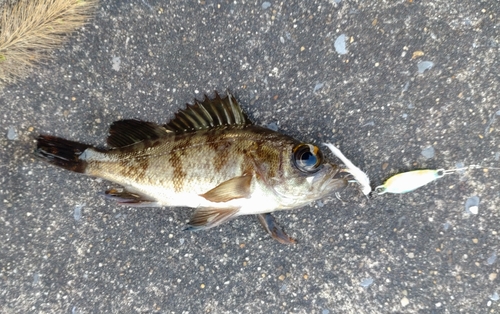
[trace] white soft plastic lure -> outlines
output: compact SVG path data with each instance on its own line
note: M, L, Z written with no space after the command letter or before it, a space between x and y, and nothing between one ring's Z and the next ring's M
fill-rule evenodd
M348 159L347 159L339 149L330 143L322 143L330 149L332 153L344 163L347 168L347 170L354 178L361 187L361 189L364 195L369 195L372 190L370 185L370 181L368 175L361 170L356 166Z

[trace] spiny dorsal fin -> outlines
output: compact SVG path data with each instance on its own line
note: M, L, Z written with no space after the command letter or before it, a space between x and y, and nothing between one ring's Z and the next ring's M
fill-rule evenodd
M242 110L234 96L227 92L226 96L221 97L216 91L215 96L212 100L206 94L204 100L201 102L196 99L193 105L188 104L186 109L182 110L175 114L175 118L163 126L168 130L175 132L189 132L223 126L241 126L253 124Z
M110 126L109 135L107 142L109 146L116 148L130 145L147 140L154 140L167 135L172 132L167 130L165 127L149 122L132 119L128 120L124 120L116 121Z

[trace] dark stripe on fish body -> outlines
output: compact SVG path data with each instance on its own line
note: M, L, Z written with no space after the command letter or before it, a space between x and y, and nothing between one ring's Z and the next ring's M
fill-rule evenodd
M173 169L173 174L172 179L173 185L175 192L181 192L183 189L185 183L186 175L183 164L184 151L181 149L182 145L177 145L179 146L175 146L169 154L169 160L170 164Z
M134 179L144 180L146 177L146 173L149 167L149 159L145 156L131 156L134 158L128 159L130 158L124 159L119 159L118 165L121 169L120 174L125 177L136 178Z
M173 168L173 175L172 179L173 185L175 192L181 192L183 189L185 181L186 176L186 172L183 169L182 161L181 158L178 153L175 152L170 155L170 159L171 165Z
M227 164L230 159L230 153L228 152L231 152L234 146L234 142L227 140L223 140L219 141L215 141L208 144L211 149L215 152L213 162L216 171L221 171Z

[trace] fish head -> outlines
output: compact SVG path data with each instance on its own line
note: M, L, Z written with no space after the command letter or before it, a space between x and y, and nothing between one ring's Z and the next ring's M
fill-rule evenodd
M283 160L282 168L283 170L281 178L276 178L276 184L273 185L273 190L280 198L281 208L296 208L340 191L348 185L348 181L344 177L341 172L339 166L325 159L324 155L318 147L314 145L305 143L299 143L293 145L287 154L291 157L287 160Z

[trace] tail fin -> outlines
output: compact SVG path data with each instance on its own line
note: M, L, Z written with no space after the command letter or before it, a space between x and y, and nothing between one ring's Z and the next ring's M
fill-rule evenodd
M83 159L79 158L86 149L92 147L91 145L83 144L48 135L40 135L37 139L37 147L34 153L36 157L51 164L68 170L80 173L84 173L87 165L87 162Z

